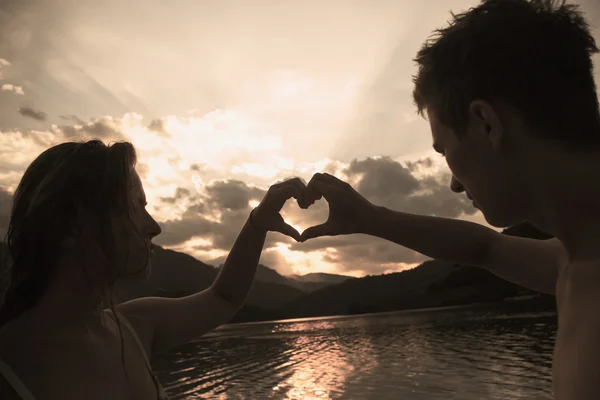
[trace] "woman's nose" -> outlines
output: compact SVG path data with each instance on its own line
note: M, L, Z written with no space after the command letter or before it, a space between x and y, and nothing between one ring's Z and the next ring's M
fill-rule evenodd
M152 218L150 218L148 229L150 237L154 237L159 235L162 231L162 230L159 224Z

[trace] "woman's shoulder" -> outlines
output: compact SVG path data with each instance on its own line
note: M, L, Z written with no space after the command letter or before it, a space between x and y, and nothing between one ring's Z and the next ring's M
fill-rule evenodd
M17 320L14 322L9 322L0 327L0 360L4 360L6 362L13 361L13 359L17 359L16 354L18 354L25 350L24 346L28 339L27 333L20 325Z
M8 381L4 375L0 374L0 399L7 400L23 400L21 396L19 396L13 387Z

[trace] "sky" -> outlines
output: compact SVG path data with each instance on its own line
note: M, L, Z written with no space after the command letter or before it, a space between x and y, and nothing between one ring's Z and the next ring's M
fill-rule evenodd
M270 184L296 175L308 181L315 172L329 172L347 181L373 203L401 211L475 221L487 225L482 216L463 195L453 194L449 188L450 175L444 160L432 150L429 123L417 115L412 99L413 57L433 29L445 26L451 15L478 4L472 0L433 0L426 2L379 0L278 1L274 0L103 0L7 0L0 2L0 234L4 235L9 216L11 196L28 164L47 147L70 140L132 141L139 153L139 171L148 199L148 209L164 230L154 241L165 247L184 252L215 266L223 263L241 227ZM393 272L416 266L427 258L406 248L366 235L319 238L300 244L280 234L269 233L261 261L284 275L323 272L360 276ZM326 220L328 207L323 199L305 211L290 201L282 211L285 220L300 230ZM600 7L591 0L580 3L596 36L600 41Z

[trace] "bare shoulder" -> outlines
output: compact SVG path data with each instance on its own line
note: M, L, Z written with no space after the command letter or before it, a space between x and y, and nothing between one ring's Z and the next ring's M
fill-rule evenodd
M119 315L119 321L123 323L123 317L128 327L126 327L121 324L121 329L125 328L125 334L129 333L128 326L133 330L132 334L135 334L140 341L147 355L151 355L152 343L152 328L147 315L141 307L135 307L135 300L118 305L115 310ZM108 314L112 318L114 318L114 314L112 310L106 309L103 311Z
M552 238L546 240L548 248L555 258L557 267L560 275L561 272L567 267L569 263L569 255L567 250L562 241L556 238Z
M501 234L496 234L491 241L486 252L482 258L481 265L502 278L527 288L544 293L555 294L562 268L567 262L568 258L566 250L561 241L555 238L542 240Z
M0 329L0 359L9 365L13 365L24 359L23 354L27 354L31 346L27 346L28 336L21 330L17 324L9 323Z
M9 326L2 329L0 329L0 360L10 367L12 363L10 361L15 359L13 350L14 346L14 341L10 334ZM21 400L5 376L0 366L0 399L13 400Z
M34 347L28 344L28 339L30 337L19 330L19 326L10 324L0 329L0 359L10 370L27 388L31 390L30 386L35 382L34 376L41 374L44 371L39 367L43 363L41 358L35 359L39 362L32 362L35 358L35 352ZM0 368L0 399L13 400L21 400L21 398L14 389L6 377L4 368Z
M590 291L590 295L596 296L596 298L600 298L600 258L581 261L575 260L567 264L563 269L563 279L568 282L573 289L579 291Z

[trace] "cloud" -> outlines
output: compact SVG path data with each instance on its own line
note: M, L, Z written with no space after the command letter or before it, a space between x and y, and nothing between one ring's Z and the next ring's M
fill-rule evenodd
M61 115L59 118L66 121L73 122L77 124L82 125L86 123L81 119L75 115Z
M255 188L249 187L245 182L234 180L229 180L227 181L217 181L207 186L206 191L210 198L212 203L222 209L232 210L234 211L247 209L251 199L256 199L260 200L264 197L265 191Z
M120 122L111 117L104 117L93 119L87 122L83 122L77 116L72 116L68 117L63 117L63 119L68 118L82 122L74 125L52 125L52 132L66 140L72 141L79 140L85 140L98 139L106 142L123 140L126 138L120 129Z
M41 121L45 121L47 117L47 116L44 112L30 108L32 107L23 106L18 109L19 114L20 114L25 117L35 119L33 120Z
M368 158L362 161L354 160L345 172L349 175L361 175L362 177L357 189L362 195L369 199L384 199L402 197L409 195L419 188L419 181L413 177L410 171L399 163L394 161L388 157L380 158Z
M148 126L148 130L158 133L159 135L167 137L171 135L167 132L165 128L164 121L161 119L153 119Z
M474 215L476 211L465 198L450 192L448 170L439 167L439 160L423 157L401 162L389 157L373 157L343 162L339 160L325 159L309 162L298 162L295 158L275 156L280 145L266 137L254 136L236 113L213 113L201 118L163 118L164 126L169 129L170 137L165 137L151 130L140 114L127 114L119 118L105 116L84 121L74 115L64 115L59 119L72 124L52 125L49 130L21 132L16 130L0 132L0 185L13 192L28 164L45 149L62 141L99 138L106 142L128 140L136 146L140 160L137 169L142 177L149 204L148 210L162 226L162 234L155 239L158 244L189 253L203 261L215 264L224 262L252 209L264 196L269 185L287 178L298 176L307 182L318 171L330 173L350 183L360 193L375 204L406 212L454 218ZM358 275L379 273L401 269L425 259L422 255L384 240L364 235L353 235L319 238L301 244L279 233L270 233L266 240L261 262L285 273L304 273L318 271ZM300 231L325 221L328 216L328 203L322 199L307 210L300 209L294 201L289 201L281 210L285 220ZM236 169L244 160L274 169L274 173L267 177Z
M175 245L192 239L196 236L200 236L213 242L217 249L229 249L233 244L237 235L248 217L251 209L250 201L263 199L265 191L251 186L243 182L234 180L217 180L203 186L201 193L193 193L189 189L178 187L173 196L160 198L162 201L171 204L187 204L186 209L179 219L166 221L160 226L164 225L163 232L157 239L157 243Z
M190 190L187 189L182 187L177 187L175 194L171 197L161 197L160 200L166 203L173 204L177 202L179 200L187 196L190 196L191 194Z
M405 163L406 168L411 172L411 173L419 170L423 168L428 169L432 168L435 164L430 156L416 161L409 161Z
M190 212L182 218L177 220L171 220L160 223L162 231L161 235L156 238L155 242L161 245L168 246L178 245L197 236L199 237L210 236L214 234L216 223L197 213Z
M21 86L16 86L12 84L3 84L2 87L1 87L3 91L11 91L15 93L20 95L24 95L24 92Z
M433 161L421 160L408 166L395 161L388 157L381 157L353 161L345 172L351 177L355 175L361 175L361 180L355 189L373 203L393 209L411 213L431 215L442 217L455 218L465 214L472 214L477 211L466 197L457 195L449 189L450 176L447 172L418 179L414 175L416 165L432 165Z
M6 60L2 58L0 58L0 67L6 66L10 66L11 64Z
M163 234L156 239L157 243L169 246L180 246L204 261L219 264L224 261L250 212L252 201L260 201L266 192L266 188L258 188L240 180L225 179L212 181L199 187L197 192L180 187L176 188L173 195L163 198L164 202L186 208L180 217L163 223ZM447 172L431 172L435 161L423 159L403 164L386 157L375 157L362 160L355 160L348 164L329 160L322 168L352 183L357 191L375 204L412 213L453 218L473 214L477 211L470 203L449 189L449 176ZM305 243L297 243L292 239L276 233L267 235L261 262L286 273L316 270L323 271L326 265L330 272L357 274L377 274L409 267L426 259L422 254L379 238L358 234L314 239ZM287 222L301 231L310 226L322 223L327 219L329 210L327 202L321 199L307 210L300 209L294 201L289 201L282 210L282 214ZM418 180L414 174L421 170L418 166L427 167L431 174ZM202 245L192 245L199 240Z

